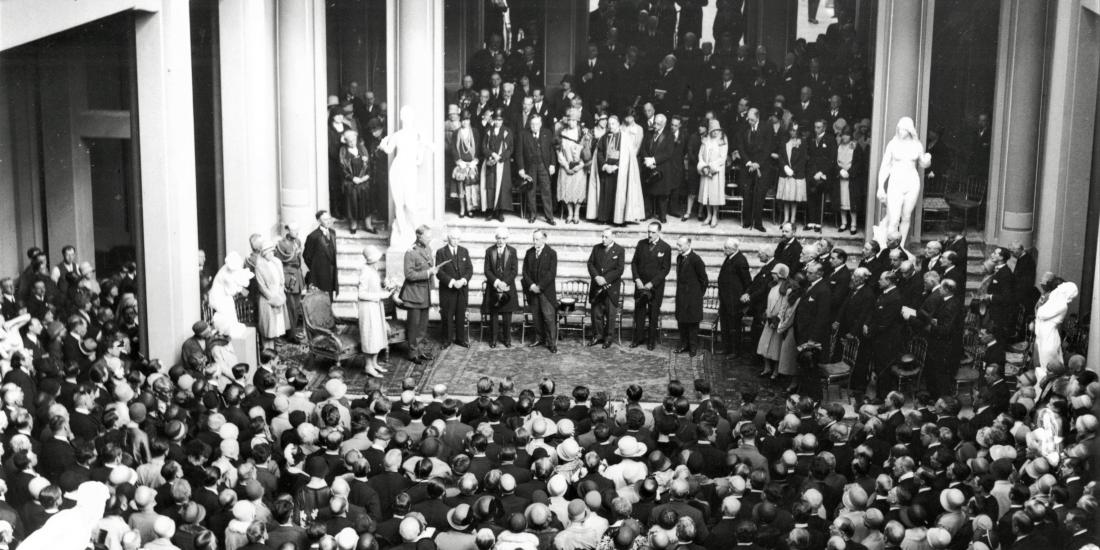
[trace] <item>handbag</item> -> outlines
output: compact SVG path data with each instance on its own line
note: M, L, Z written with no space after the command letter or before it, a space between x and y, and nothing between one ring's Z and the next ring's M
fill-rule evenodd
M655 185L661 182L663 178L663 174L659 170L653 169L648 171L644 181L645 185L650 187Z

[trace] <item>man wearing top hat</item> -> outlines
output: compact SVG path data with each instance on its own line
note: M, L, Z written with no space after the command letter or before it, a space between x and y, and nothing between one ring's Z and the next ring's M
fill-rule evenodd
M665 280L671 268L671 247L661 237L662 225L658 222L650 222L647 238L640 240L636 246L631 265L631 270L634 281L635 294L634 329L632 348L645 344L649 350L653 350L657 340L660 323L660 310L664 295Z
M486 250L484 262L484 272L486 280L486 291L482 307L489 315L491 332L489 340L489 348L495 348L498 342L507 347L511 347L511 315L519 307L515 281L518 275L518 252L508 244L509 232L503 225L494 232L495 244ZM498 327L500 331L498 338Z
M494 108L491 125L483 135L480 156L484 160L481 172L481 204L488 218L503 222L503 212L512 212L512 160L515 143L514 133L511 129L504 127L504 115L502 110Z
M438 272L430 247L431 231L427 225L421 225L415 230L416 240L413 245L404 255L404 271L405 281L400 293L400 299L404 302L407 313L407 329L410 359L416 365L432 358L426 342L429 309L431 305L430 281Z
M602 343L605 349L611 346L611 338L614 320L617 316L621 287L621 280L625 266L625 250L615 242L615 232L611 229L604 229L601 235L601 243L594 246L587 263L587 267L591 278L589 290L589 300L592 305L592 322L594 330L594 338L588 345L593 346Z
M444 327L445 347L449 347L453 343L468 349L469 343L464 332L460 332L464 325L469 293L469 283L473 273L472 262L467 249L459 245L459 235L456 228L449 228L446 245L436 251L436 264L438 271L440 310Z

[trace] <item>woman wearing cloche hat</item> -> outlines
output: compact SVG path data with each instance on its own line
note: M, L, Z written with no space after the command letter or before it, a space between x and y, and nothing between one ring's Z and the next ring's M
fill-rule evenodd
M377 354L388 345L388 325L386 321L383 301L391 295L393 291L384 289L377 268L382 258L382 253L377 247L367 246L363 252L365 264L360 271L358 289L358 310L361 350L367 355L366 374L372 377L381 378L386 371L377 363Z

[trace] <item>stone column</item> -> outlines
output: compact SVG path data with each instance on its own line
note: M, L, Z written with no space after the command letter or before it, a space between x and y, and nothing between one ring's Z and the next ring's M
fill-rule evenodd
M1047 13L1047 3L1024 0L1002 0L998 44L997 73L993 117L992 152L986 218L986 242L1008 245L1017 240L1030 247L1034 226L1035 185L1039 175L1039 146L1040 142Z
M395 205L390 211L395 220L387 258L388 273L398 275L402 256L414 240L412 229L423 223L436 227L442 224L445 195L444 155L445 147L443 132L444 116L444 3L437 0L387 0L387 57L389 80L388 132L391 138L404 144L413 144L417 140L412 135L417 134L420 140L419 163L404 176L394 171L395 154L390 156L391 168L389 185L391 198L400 196L407 206L403 210ZM407 150L399 153L417 155L415 151ZM410 137L396 136L399 131ZM395 223L400 216L402 223Z
M314 225L314 214L318 208L328 208L327 122L326 103L325 13L323 0L276 0L275 9L276 74L277 90L279 211L281 223L298 222L304 229Z
M784 57L797 32L797 22L798 4L797 0L748 0L745 5L745 43L750 46L751 55L755 55L755 48L761 44L766 48L769 59L778 66L782 66Z
M549 92L557 89L564 75L572 73L578 60L587 53L587 47L589 4L588 0L546 0L544 8L545 18L545 27L542 32L544 63L545 86ZM585 104L585 109L590 109L594 106Z
M160 359L167 367L178 359L180 341L190 334L190 327L199 317L199 275L197 267L198 237L196 199L189 7L189 0L164 0L157 12L135 14L136 68L139 126L141 189L141 232L137 243L144 274L145 332L148 357Z
M934 0L883 0L878 6L878 12L873 97L872 134L865 229L868 236L872 234L871 227L878 223L885 210L877 199L877 176L885 146L895 134L898 120L904 116L913 118L920 136L924 136L926 130ZM911 241L920 238L920 200L913 214Z
M219 75L220 81L223 183L223 207L226 213L224 237L227 251L236 251L245 257L250 253L248 237L254 233L273 234L277 229L280 210L279 177L279 139L276 104L276 59L275 44L276 0L221 0L218 4Z
M1088 203L1092 158L1095 153L1094 130L1097 112L1097 83L1100 70L1100 17L1078 0L1058 0L1052 3L1053 29L1049 46L1050 60L1045 80L1046 103L1044 112L1038 201L1035 224L1037 228L1033 241L1037 250L1037 273L1051 271L1070 280L1079 280L1084 267L1085 255L1081 231L1088 214Z

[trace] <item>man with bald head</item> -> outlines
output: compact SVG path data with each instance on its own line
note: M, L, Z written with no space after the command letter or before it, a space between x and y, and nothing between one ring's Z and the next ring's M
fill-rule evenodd
M683 235L677 242L678 254L677 261L677 289L675 299L675 311L680 337L680 344L675 353L687 352L693 358L698 352L698 330L703 314L703 297L709 284L709 280L704 263L692 248L692 238Z
M739 181L744 202L744 213L742 219L742 227L764 232L762 213L765 199L772 176L772 154L774 135L770 124L760 124L760 114L757 108L748 109L747 120L733 140L735 147L731 157L739 164Z
M752 280L747 259L740 249L740 243L738 239L731 237L725 241L723 248L725 257L718 276L719 309L718 318L722 333L723 352L728 355L737 355L740 339L742 313L748 302L742 302L741 297L749 290Z
M798 305L795 315L794 332L796 345L809 347L818 346L818 353L827 353L829 344L830 316L830 289L828 284L823 281L823 266L814 260L806 266L806 274L809 285ZM821 396L817 376L804 376L802 382L803 387L803 391L813 399L820 400Z

